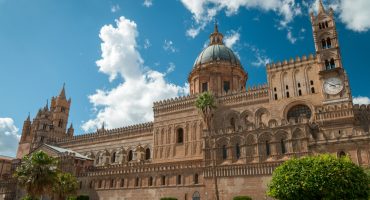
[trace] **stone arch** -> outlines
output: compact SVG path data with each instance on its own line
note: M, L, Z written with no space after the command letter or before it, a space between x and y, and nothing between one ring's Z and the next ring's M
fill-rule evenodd
M301 106L306 107L310 110L310 113L309 118L306 117L308 121L314 120L313 119L314 115L313 114L314 109L312 105L308 101L300 100L299 101L295 101L290 103L285 106L282 118L288 120L286 121L290 122L288 118L288 113L295 107ZM296 122L300 121L299 120L299 117L296 117L298 118L293 120ZM301 112L299 111L296 113L298 114Z
M266 127L268 123L270 117L270 113L266 108L262 107L258 109L257 109L255 113L255 124L259 127L264 126L262 127Z
M264 160L268 158L267 157L271 156L272 151L271 153L272 147L271 149L272 143L272 137L271 133L267 132L263 133L258 137L258 149L259 155L263 161Z
M245 110L240 114L240 118L239 116L241 124L245 126L243 127L247 127L249 124L254 122L254 117L253 112L252 112L249 110Z
M268 123L268 126L271 128L277 127L278 125L278 124L277 120L273 119L270 119Z
M234 110L229 110L224 119L224 122L223 127L230 128L234 130L237 130L240 124L240 120L239 116L240 116L239 112L238 112Z
M246 161L248 162L252 162L254 159L256 155L257 150L256 152L257 141L256 136L252 134L248 134L246 138L245 145L246 143L245 153Z
M283 155L288 152L288 141L287 143L288 138L288 134L287 132L283 130L280 130L276 132L274 136L275 143L275 147L277 155Z
M216 154L217 160L221 161L225 160L224 157L225 151L225 147L226 149L226 159L229 159L230 157L230 153L228 149L229 145L230 147L230 142L229 138L225 137L221 137L216 140L216 146L217 150Z
M243 137L239 136L235 136L230 139L231 153L231 154L233 161L239 160L242 156L244 157L243 147L244 147L245 142Z

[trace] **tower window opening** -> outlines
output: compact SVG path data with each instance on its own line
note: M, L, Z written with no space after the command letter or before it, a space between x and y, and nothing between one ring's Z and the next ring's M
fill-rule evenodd
M227 92L230 90L230 82L228 81L224 81L223 86L224 91Z
M194 175L194 184L198 184L199 182L199 177L197 173Z
M274 92L278 91L277 90L275 86L274 88Z
M329 21L325 21L325 25L327 29L329 27L328 22Z
M289 98L290 97L289 92L286 92L286 97Z
M331 69L330 64L328 60L325 60L325 66L326 70L330 70Z
M319 29L322 29L322 27L320 23L319 24Z
M177 142L178 144L182 144L184 142L183 139L183 133L184 135L183 131L184 132L182 128L178 128L177 131Z
M133 159L133 152L131 149L128 154L128 161L132 161Z
M222 156L223 160L226 160L227 158L227 149L226 145L223 145L222 148Z
M63 124L63 120L61 119L60 118L58 125L58 127L62 128Z
M181 183L181 177L182 179L181 175L178 175L177 178L177 184L180 185Z
M326 49L327 48L327 44L325 40L326 39L322 39L322 49Z
M315 88L313 86L311 89L311 93L314 94L315 92Z
M165 181L166 177L164 176L162 176L161 179L161 185L165 185L166 179Z
M273 99L278 100L278 96L275 92L274 97L275 98Z
M270 146L269 141L265 141L266 155L269 156L270 156L271 152L270 151Z
M299 88L298 93L299 94L297 95L302 96L302 92Z
M65 113L66 110L65 107L61 107L61 112Z
M328 37L326 41L326 44L327 48L331 48L331 39Z
M202 84L202 92L207 92L208 90L208 84L209 83L205 82L203 83Z
M150 177L148 182L148 186L152 186L153 184L153 177Z
M335 64L335 62L333 58L330 60L330 68L333 69L336 67Z
M115 163L116 161L116 153L115 151L112 155L111 160L112 163Z
M151 153L150 148L147 148L145 152L145 159L148 160L151 158Z
M290 86L286 85L286 89L289 89L289 87Z
M313 85L314 84L313 80L310 80L310 85Z
M299 87L300 89L301 85L300 83L296 84L298 85L298 89Z

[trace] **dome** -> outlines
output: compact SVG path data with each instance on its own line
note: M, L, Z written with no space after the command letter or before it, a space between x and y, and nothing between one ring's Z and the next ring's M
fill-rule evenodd
M238 58L232 50L224 45L225 44L212 44L203 50L199 55L196 60L194 64L194 68L198 66L199 65L207 63L214 62L222 61L230 63L232 65L238 66L240 67L241 66L240 62Z

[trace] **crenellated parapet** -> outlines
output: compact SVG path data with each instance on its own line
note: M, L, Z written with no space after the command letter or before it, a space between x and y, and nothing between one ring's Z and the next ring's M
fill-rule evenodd
M292 68L299 66L310 64L315 62L316 60L316 56L312 54L311 54L307 56L305 55L301 57L297 56L295 59L291 58L289 60L280 61L273 63L267 64L266 67L267 72L271 72L284 70Z
M56 141L56 143L61 144L66 144L80 142L86 141L90 141L95 139L99 139L110 137L118 138L123 137L138 135L145 133L151 133L153 129L153 122L148 122L146 123L138 124L119 128L104 130L106 129L100 129L95 132L83 134L67 138L60 139Z

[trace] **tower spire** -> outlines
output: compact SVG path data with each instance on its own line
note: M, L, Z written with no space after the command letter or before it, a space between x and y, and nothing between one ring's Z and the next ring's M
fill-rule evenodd
M30 112L28 112L28 116L26 120L26 121L30 121Z
M218 33L218 24L217 20L215 20L214 27L214 33Z
M63 83L63 87L59 95L59 98L64 99L66 99L65 90L65 83Z
M219 34L218 28L218 24L216 20L215 21L214 27L214 31L210 36L210 44L208 45L222 45L223 43L223 36L220 32Z
M319 0L318 9L318 13L325 13L325 10L322 0Z

